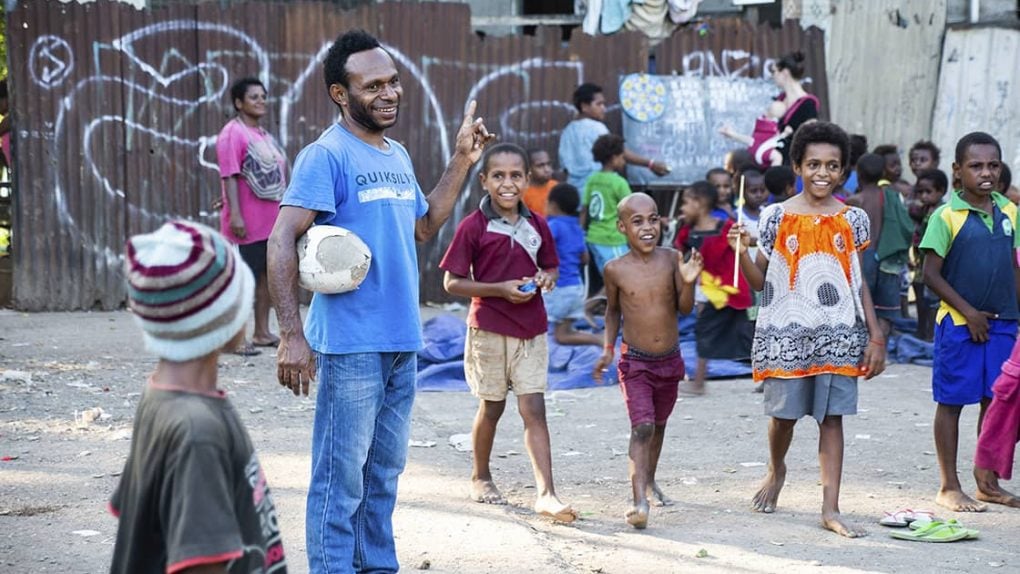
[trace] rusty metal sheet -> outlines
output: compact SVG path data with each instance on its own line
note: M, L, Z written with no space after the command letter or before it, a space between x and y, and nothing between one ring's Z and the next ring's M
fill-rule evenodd
M870 148L880 144L895 144L900 146L906 167L906 151L916 140L929 138L939 72L940 50L946 19L946 0L855 0L839 3L830 16L828 55L831 118L849 132L867 135Z
M951 169L956 143L962 136L973 131L984 131L996 137L1002 147L1003 159L1012 169L1014 186L1020 178L1020 30L1014 28L979 27L948 30L946 34L932 125L932 139L942 150L941 168L948 173Z
M536 36L481 38L471 32L469 8L463 4L386 2L344 11L334 2L175 3L147 11L106 0L86 4L23 0L9 15L12 105L15 116L14 300L17 307L32 310L115 308L123 304L122 247L129 234L152 230L170 217L185 217L218 226L218 217L209 206L221 194L214 147L215 136L233 113L228 93L231 82L249 74L266 80L272 108L263 125L280 139L291 159L337 118L338 110L325 93L321 62L330 43L344 30L359 26L378 36L393 55L402 74L404 93L400 123L388 134L405 144L412 156L421 185L427 193L438 180L453 150L454 137L468 99L478 99L478 113L503 140L556 152L559 132L574 115L570 97L576 85L588 80L605 86L611 109L606 123L619 133L620 113L615 94L619 75L647 70L649 54L656 53L659 73L682 65L684 53L696 50L719 63L739 50L767 58L796 47L812 53L811 74L824 69L819 32L790 27L777 31L736 21L714 21L707 39L686 28L653 49L638 32L591 38L576 31L568 43L562 42L560 28L538 29ZM481 193L473 173L453 218L436 239L419 247L423 301L447 301L437 265L460 219L476 206Z

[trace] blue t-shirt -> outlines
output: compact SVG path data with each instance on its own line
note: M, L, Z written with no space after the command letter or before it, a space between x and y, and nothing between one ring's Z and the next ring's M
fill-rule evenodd
M604 123L590 118L582 117L572 121L565 127L560 136L558 151L560 165L568 172L568 182L579 190L583 190L588 176L602 169L602 165L594 160L592 149L594 143L601 135L608 134L609 130Z
M315 293L305 322L305 335L312 349L318 353L337 354L416 351L423 346L419 308L419 279L414 230L416 220L428 212L428 204L415 176L409 155L403 146L387 137L389 149L384 151L365 143L337 123L324 131L318 140L303 149L295 161L290 184L281 204L317 211L315 223L343 227L355 233L372 251L371 267L363 283L354 291L334 295Z
M547 222L554 240L557 254L559 258L559 273L557 287L566 287L582 284L581 275L581 258L586 249L584 232L576 216L549 216Z
M710 213L711 216L722 221L725 221L731 219L731 214L721 208L715 207Z
M857 192L859 186L858 177L856 170L852 170L847 178L846 182L843 184L843 188L848 192L852 194Z

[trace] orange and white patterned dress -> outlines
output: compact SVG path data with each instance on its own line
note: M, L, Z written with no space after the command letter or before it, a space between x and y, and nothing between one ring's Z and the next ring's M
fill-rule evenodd
M759 249L769 260L752 347L752 365L755 382L770 378L790 379L825 374L836 374L857 377L860 373L860 362L868 340L862 297L862 274L858 256L870 243L870 223L867 214L859 208L845 207L838 213L823 215L789 213L781 204L773 204L764 209L759 220Z

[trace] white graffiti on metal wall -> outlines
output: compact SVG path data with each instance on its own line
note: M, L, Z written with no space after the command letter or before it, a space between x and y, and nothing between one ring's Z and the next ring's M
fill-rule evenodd
M314 54L282 54L278 57L308 59L297 78L276 78L272 73L272 61L279 56L264 49L254 37L226 25L188 20L172 20L143 27L111 41L93 43L93 74L63 86L74 68L75 55L67 41L55 36L40 36L32 46L32 81L48 90L66 87L51 130L21 130L19 137L46 139L55 155L78 148L91 181L63 181L68 170L54 170L54 203L62 224L88 248L112 266L121 262L121 245L110 245L79 226L67 192L72 185L94 185L107 202L119 202L131 217L151 227L171 216L210 219L209 213L168 213L153 205L141 206L131 199L143 194L125 192L97 154L108 153L111 130L123 130L128 152L142 152L147 144L165 150L163 161L190 157L186 165L175 165L179 172L189 173L195 183L218 175L218 166L211 156L217 133L189 134L183 119L207 111L209 106L220 111L230 83L228 60L251 56L256 74L268 87L274 81L287 87L276 101L280 108L280 141L284 146L295 143L299 107L309 79L320 68L329 46L328 42ZM459 119L460 110L499 79L510 76L523 83L524 93L531 92L530 74L544 70L567 71L583 81L583 63L533 58L508 65L484 66L472 71L481 75L462 102L453 103L457 108L444 110L429 75L451 66L468 67L474 64L433 59L423 55L416 61L391 45L384 45L401 67L420 87L428 108L420 120L426 128L437 130L441 157L451 157L452 144L447 117ZM535 110L554 108L573 114L573 105L564 101L542 99L518 101L497 114L502 138L525 143L532 139L555 137L560 129L551 128L535 131L518 128L514 118ZM198 55L199 61L191 61L174 45L175 33L185 30L234 38L239 49L212 51ZM105 90L122 94L122 102L109 101L109 109L83 109L78 104L78 93ZM177 124L155 126L146 114L154 109L169 110ZM117 76L104 70L100 54L118 54L123 72ZM141 45L155 41L167 44L154 62L150 44ZM199 88L186 96L181 95L180 85L195 85ZM457 217L467 210L468 194L463 194ZM164 182L147 182L154 186Z
M325 126L312 125L300 112L311 77L320 70L330 44L325 42L316 53L271 53L249 34L224 24L187 20L171 20L147 25L112 40L94 42L90 60L78 60L79 73L74 74L76 55L67 41L54 35L39 36L30 48L29 64L31 81L47 91L66 90L61 96L55 122L44 130L19 130L19 137L46 140L55 158L79 149L88 181L64 181L75 170L55 169L54 200L61 222L81 243L112 265L120 260L121 245L110 245L79 225L67 193L71 185L92 186L109 201L121 204L130 217L149 228L172 216L204 219L213 224L212 215L200 209L197 213L172 213L160 206L158 193L126 192L117 183L121 177L102 171L111 168L101 155L112 153L111 135L124 144L123 156L135 161L136 153L173 163L174 172L197 187L218 194L218 186L209 186L209 180L219 176L212 154L217 132L194 133L208 122L187 121L196 116L213 117L223 112L232 70L236 70L239 59L251 58L249 68L273 93L278 86L281 95L269 99L279 110L279 141L289 150ZM423 56L411 57L392 45L384 45L404 72L421 89L422 110L416 118L426 130L434 130L440 143L432 153L438 161L451 157L453 128L470 99L501 102L486 120L504 140L529 145L553 140L575 112L567 93L562 100L534 96L542 92L542 74L567 75L578 85L586 79L583 62L531 58L508 64L483 64ZM724 50L718 58L712 52L694 52L684 57L682 74L687 76L740 77L765 73L771 61L741 50ZM441 101L435 88L449 73L478 78L461 101ZM275 76L273 61L304 59L295 78ZM109 90L113 97L89 100L101 109L86 109L78 103L80 93L95 93ZM195 34L216 36L207 43L219 48L195 54ZM462 194L453 217L458 218L471 208L469 194ZM92 69L84 77L79 70L91 60ZM136 205L137 197L150 197L148 205ZM142 182L137 185L155 187L166 182ZM444 226L443 234L453 233L452 226ZM172 118L169 123L152 118ZM212 197L202 198L207 206Z
M42 35L34 42L29 53L29 73L36 84L45 89L51 89L61 84L70 74L74 68L73 52L69 44L62 38L52 35Z

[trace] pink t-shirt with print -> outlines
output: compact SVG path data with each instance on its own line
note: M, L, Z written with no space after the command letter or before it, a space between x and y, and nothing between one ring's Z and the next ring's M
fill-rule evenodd
M248 127L240 121L231 121L226 124L217 137L216 144L217 157L221 178L236 177L238 189L238 201L242 217L246 227L246 236L243 240L235 237L230 228L231 207L227 197L225 186L223 192L223 207L221 211L221 233L230 241L237 244L249 244L268 239L279 211L279 202L260 199L254 195L241 173L241 169L247 150L249 140L256 142L263 140L269 136L260 128ZM281 159L281 165L285 168L285 159Z

